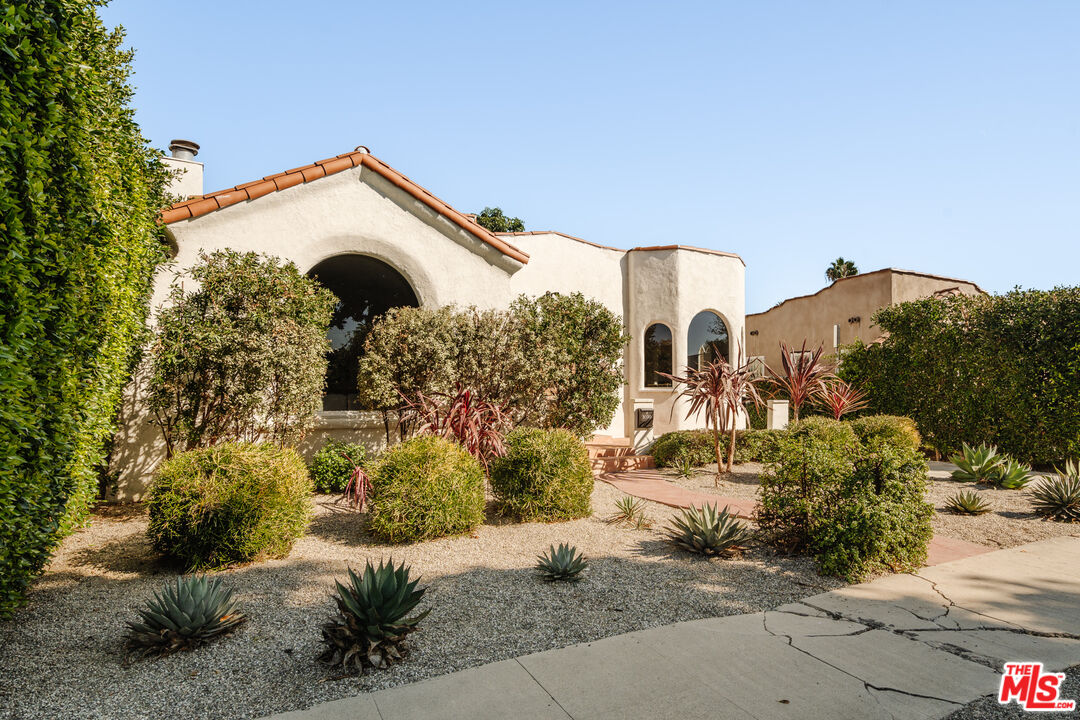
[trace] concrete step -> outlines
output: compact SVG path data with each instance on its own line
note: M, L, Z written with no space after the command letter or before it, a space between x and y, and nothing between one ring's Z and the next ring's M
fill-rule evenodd
M590 444L586 446L590 458L629 456L635 454L634 448L627 445L607 444Z
M617 445L629 447L632 444L630 438L622 437L617 437L606 435L595 435L585 442L586 446L593 445Z
M655 467L655 463L652 455L622 455L620 456L598 457L590 460L593 470L597 472L615 472L638 469L650 469Z

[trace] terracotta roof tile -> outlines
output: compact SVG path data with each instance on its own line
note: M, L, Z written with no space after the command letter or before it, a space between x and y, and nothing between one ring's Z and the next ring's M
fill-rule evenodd
M196 218L227 206L257 199L271 193L289 188L355 167L364 166L419 201L427 205L464 230L513 259L524 264L528 262L527 254L477 223L471 217L459 212L424 188L368 153L357 150L303 166L177 203L161 211L160 220L164 225Z

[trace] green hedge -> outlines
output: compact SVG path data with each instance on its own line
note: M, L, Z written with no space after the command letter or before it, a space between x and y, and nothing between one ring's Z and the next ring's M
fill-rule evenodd
M340 493L344 492L357 466L363 467L367 459L367 451L364 445L329 439L315 454L309 467L309 472L316 492L325 493Z
M852 424L814 416L795 424L777 439L773 455L762 478L757 522L765 539L788 550L811 552L823 572L856 580L872 572L912 570L924 561L932 532L930 521L934 509L924 499L928 466L907 432L895 431L903 425L891 417L862 423L863 441Z
M465 533L477 528L483 522L485 502L485 474L479 462L459 445L440 437L417 437L394 446L386 451L372 469L372 489L369 497L371 530L379 537L390 542L405 542Z
M859 344L846 348L840 373L843 378L867 390L873 411L912 417L928 445L945 455L959 450L964 442L976 446L986 442L1025 462L1049 466L1080 456L1080 353L1080 287L1060 287L1049 291L1017 290L998 296L925 299L881 309L873 319L887 335L882 343L868 346Z
M680 456L686 456L695 467L716 463L713 435L710 430L684 430L665 433L655 440L649 452L653 457L658 467L673 467ZM755 429L736 431L736 446L735 463L765 462L776 439L784 431ZM726 434L721 436L720 446L722 455L726 458L730 439Z
M0 618L11 613L63 534L82 520L97 490L98 475L115 422L119 401L144 330L151 275L165 254L155 218L162 205L166 173L134 122L130 106L130 53L121 49L122 31L107 31L95 14L96 2L6 2L0 23L0 282L0 395L3 399L3 420L0 424Z
M490 479L493 491L506 509L520 519L528 521L557 521L585 517L591 514L591 498L594 482L587 451L581 440L567 430L545 430L520 428L507 435L505 456L493 459L490 469Z
M268 444L225 443L215 446L179 453L161 464L149 493L149 517L148 536L157 550L183 563L187 570L217 568L267 557L284 557L307 528L310 519L312 486L306 466L295 450Z

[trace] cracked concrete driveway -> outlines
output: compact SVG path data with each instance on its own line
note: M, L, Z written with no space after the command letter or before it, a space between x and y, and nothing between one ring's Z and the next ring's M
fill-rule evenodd
M679 623L500 662L424 681L275 716L275 720L389 720L393 718L686 718L940 718L997 689L1003 663L1014 660L1041 660L1048 670L1059 671L1080 661L1080 536L1068 536L964 559L905 575L892 576L818 595L768 612Z

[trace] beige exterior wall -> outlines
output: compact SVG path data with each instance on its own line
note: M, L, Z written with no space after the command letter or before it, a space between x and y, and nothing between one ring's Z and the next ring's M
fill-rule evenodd
M517 235L505 238L531 256L524 266L473 236L373 172L358 167L168 226L176 257L156 278L152 301L157 308L166 300L171 283L198 261L200 253L224 248L265 253L293 261L302 273L334 255L357 253L374 257L396 268L410 283L422 306L473 305L483 308L504 308L520 294L536 296L549 291L580 292L599 301L623 319L631 340L623 361L628 379L619 409L603 434L633 438L642 449L666 430L702 426L703 419L684 419L685 409L675 406L671 389L643 388L642 336L647 325L661 321L673 330L675 372L681 372L687 357L686 329L695 313L708 309L718 312L728 325L733 352L743 335L745 267L738 257L688 249L628 251L605 248L555 233ZM152 424L143 400L145 367L127 390L113 455L113 469L119 472L118 498L138 500L165 452L159 429ZM308 457L329 437L362 442L377 449L387 441L381 416L375 413L321 412L316 429L298 448ZM635 432L633 406L653 404L656 428L651 432Z
M780 367L780 340L797 349L805 339L810 350L824 345L826 355L834 354L837 346L851 343L858 339L868 343L878 340L882 331L870 320L877 310L890 305L925 297L954 288L965 294L979 294L983 291L972 282L893 269L885 269L842 279L812 295L791 298L766 312L746 315L747 344L749 356L763 356L768 365L776 369Z
M163 157L162 162L174 175L169 189L170 193L182 199L186 199L203 194L203 163L195 161L171 157Z

